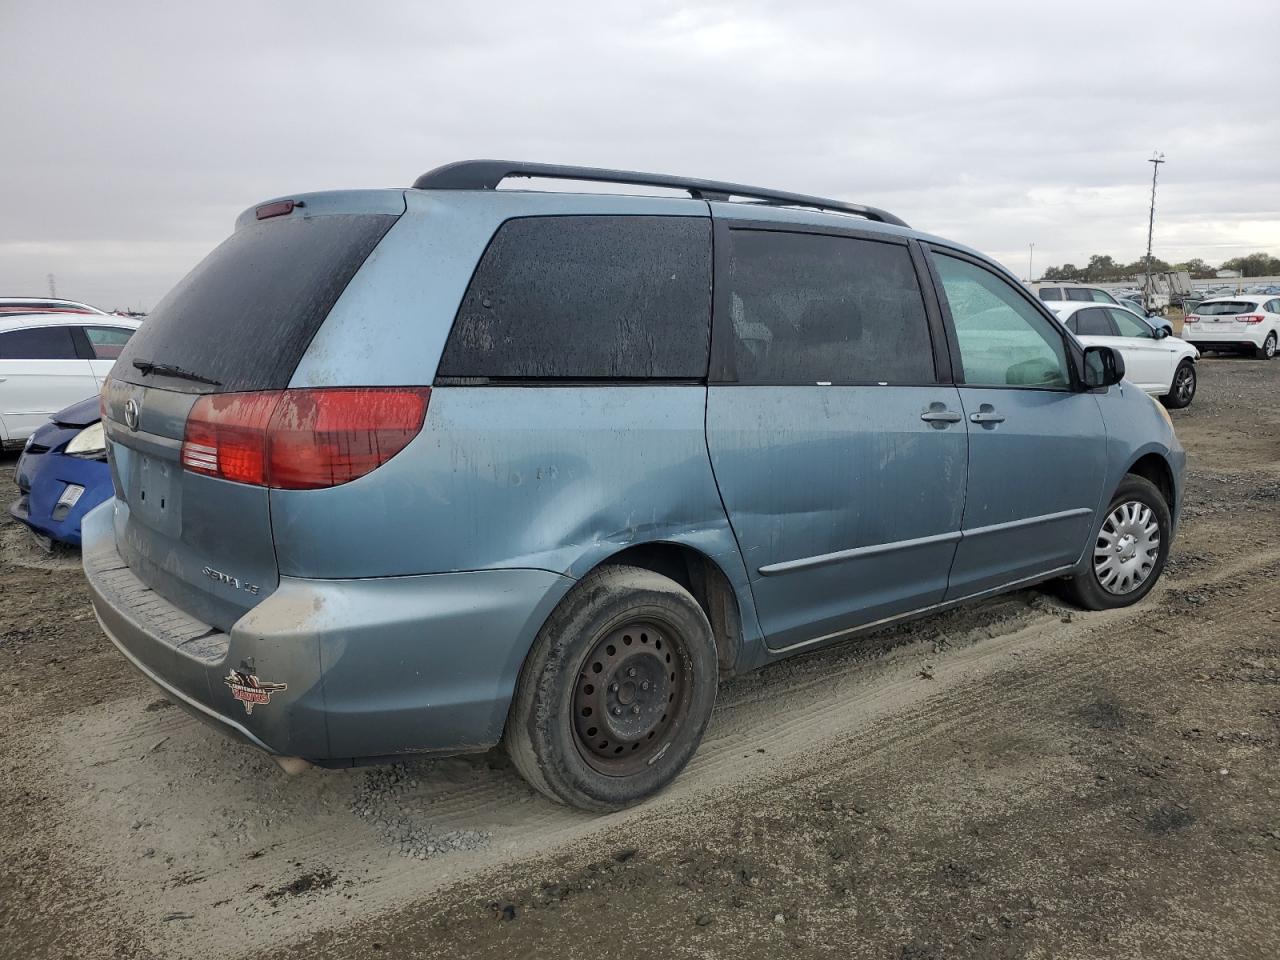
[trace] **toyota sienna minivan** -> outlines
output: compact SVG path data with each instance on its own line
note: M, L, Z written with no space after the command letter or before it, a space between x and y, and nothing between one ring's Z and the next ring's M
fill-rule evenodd
M526 780L552 799L591 810L613 810L659 791L688 763L708 724L719 679L901 619L1051 580L1089 610L1136 603L1160 577L1176 529L1184 455L1162 407L1123 378L1123 359L1109 347L1083 347L1011 273L975 251L919 232L878 208L727 183L554 165L473 161L436 168L409 188L305 194L261 204L159 304L119 358L101 397L115 495L83 523L84 563L100 624L123 655L178 703L292 768L486 750L502 742ZM496 188L510 178L604 181L668 189L666 197Z

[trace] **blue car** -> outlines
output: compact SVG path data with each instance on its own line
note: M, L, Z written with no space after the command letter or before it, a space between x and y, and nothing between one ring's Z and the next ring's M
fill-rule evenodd
M99 412L99 400L96 396L64 408L30 436L17 465L16 478L20 496L10 507L9 514L39 535L55 541L77 546L81 544L81 520L86 513L112 496L111 474L106 459L105 440Z
M1167 410L1128 380L1119 350L1080 342L1016 277L976 251L917 231L875 207L730 183L537 164L473 160L424 174L412 188L312 194L270 201L243 212L233 233L163 299L121 353L104 388L104 417L115 496L84 519L84 568L100 624L125 657L183 707L293 768L505 747L528 783L554 800L590 810L614 810L655 793L680 772L704 735L720 679L908 618L1051 580L1090 610L1138 603L1160 578L1177 525L1184 459ZM520 177L663 187L688 197L494 189Z

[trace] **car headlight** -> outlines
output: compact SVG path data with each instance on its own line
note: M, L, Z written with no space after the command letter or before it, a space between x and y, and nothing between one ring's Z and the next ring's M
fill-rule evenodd
M106 450L103 424L99 421L81 430L67 445L65 452L70 455L91 458L95 458L105 455Z

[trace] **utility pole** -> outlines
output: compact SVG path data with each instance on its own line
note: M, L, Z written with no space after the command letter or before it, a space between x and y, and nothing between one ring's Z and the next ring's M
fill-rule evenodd
M47 280L51 299L57 299L56 285L54 273L47 274Z
M1030 242L1029 247L1028 283L1034 282L1033 262L1034 250L1034 242Z
M1146 257L1146 280L1144 290L1144 307L1149 313L1151 309L1151 295L1152 281L1151 277L1153 232L1154 220L1154 209L1158 168L1160 164L1165 162L1164 155L1158 151L1153 151L1153 157L1148 160L1153 166L1152 189L1149 218L1148 243Z

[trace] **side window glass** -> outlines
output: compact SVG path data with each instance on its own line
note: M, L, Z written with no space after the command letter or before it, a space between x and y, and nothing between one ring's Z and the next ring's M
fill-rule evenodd
M1061 288L1041 288L1039 292L1039 298L1044 302L1059 301L1063 300Z
M522 379L703 379L707 376L711 306L711 227L709 218L649 216L558 216L510 219L499 228L479 264L462 301L437 371L440 376Z
M901 244L801 233L743 229L731 231L727 299L732 327L735 369L739 383L776 384L853 383L932 383L936 379L924 302L908 249Z
M114 359L118 358L124 346L133 334L133 330L125 328L105 327L85 327L84 331L94 352L95 359Z
M960 349L965 381L969 385L1066 388L1070 382L1063 338L1053 323L1042 315L1003 279L984 267L944 254L935 254L935 261L948 303Z
M1065 291L1067 300L1081 302L1091 302L1093 298L1089 290L1080 288L1067 288Z
M1152 330L1146 323L1123 308L1112 308L1109 313L1118 330L1121 337L1154 339L1154 334Z
M70 327L58 326L23 329L0 334L0 359L39 360L62 359L78 359Z
M1102 308L1087 308L1076 313L1078 334L1082 336L1118 336L1117 332Z
M1117 302L1110 294L1103 290L1099 289L1093 289L1089 291L1094 302L1110 304L1115 305Z

